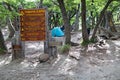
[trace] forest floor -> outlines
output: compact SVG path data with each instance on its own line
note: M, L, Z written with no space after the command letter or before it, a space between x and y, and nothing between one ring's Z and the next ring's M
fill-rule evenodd
M80 53L80 59L78 60L72 58L66 54L60 54L59 52L58 58L55 59L50 62L40 63L39 63L38 59L39 55L43 53L43 42L27 42L25 43L26 47L25 56L25 60L20 61L22 60L11 61L11 54L0 55L0 80L120 80L120 40L116 40L112 41L113 40L107 40L108 47L106 48L108 49L104 49L98 50L100 49L94 49L92 45L93 44L89 45L88 50L87 52L82 51L83 48L81 46L77 46L71 47L70 51L71 53L78 52ZM81 35L80 33L76 33L72 35L72 41L78 42L79 44ZM10 43L8 42L5 43L8 45L9 48Z

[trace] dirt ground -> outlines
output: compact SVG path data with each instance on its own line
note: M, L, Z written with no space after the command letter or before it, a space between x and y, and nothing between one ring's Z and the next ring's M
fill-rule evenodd
M22 60L12 61L11 60L11 54L1 55L0 58L0 80L120 80L120 40L113 40L115 41L108 40L107 43L108 45L106 49L94 49L96 48L92 47L92 43L88 48L88 51L85 52L81 50L84 49L80 46L72 47L71 48L70 52L76 52L80 53L80 60L75 60L77 59L72 58L66 54L59 54L58 58L55 59L50 62L40 63L38 61L38 56L43 53L43 42L27 42L25 43L26 47L25 56L25 60L21 61ZM79 42L78 38L82 35L78 34L77 35L73 35L73 37L76 37L77 40L74 39L76 38L71 39L74 41ZM10 43L6 43L9 45L10 45Z

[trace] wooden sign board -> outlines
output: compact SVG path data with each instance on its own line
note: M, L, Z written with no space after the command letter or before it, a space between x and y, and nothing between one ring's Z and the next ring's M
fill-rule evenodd
M20 29L21 34L20 34L22 42L23 41L38 41L45 40L46 36L46 19L45 15L46 17L45 13L46 15L46 10L44 9L32 9L34 10L29 9L31 10L27 9L29 10L24 9L22 10L20 10L20 15L21 13L20 17L20 21L21 31Z
M62 46L62 42L49 42L49 46Z

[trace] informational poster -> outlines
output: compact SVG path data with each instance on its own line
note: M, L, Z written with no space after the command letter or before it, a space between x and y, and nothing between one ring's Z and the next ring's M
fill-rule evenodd
M46 12L46 10L44 9L32 9L34 10L28 9L23 9L21 10L20 11L20 28L21 26L20 32L21 40L24 41L44 41L46 37L46 16L45 18L46 14L45 16Z

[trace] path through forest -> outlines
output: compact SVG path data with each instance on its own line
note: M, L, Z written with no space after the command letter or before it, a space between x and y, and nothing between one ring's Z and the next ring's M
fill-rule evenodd
M0 58L0 80L120 80L120 40L113 40L115 41L108 40L107 43L108 43L108 47L107 50L102 50L94 49L91 44L87 52L82 51L82 47L80 46L72 47L70 51L71 52L79 52L80 54L80 60L77 60L65 54L59 54L58 58L51 61L52 62L39 63L38 60L38 56L43 53L43 42L26 42L26 57L24 61L19 60L11 62L11 54L1 55ZM78 33L73 35L72 40L75 41L79 42L79 37L82 36ZM78 38L75 38L76 37Z

